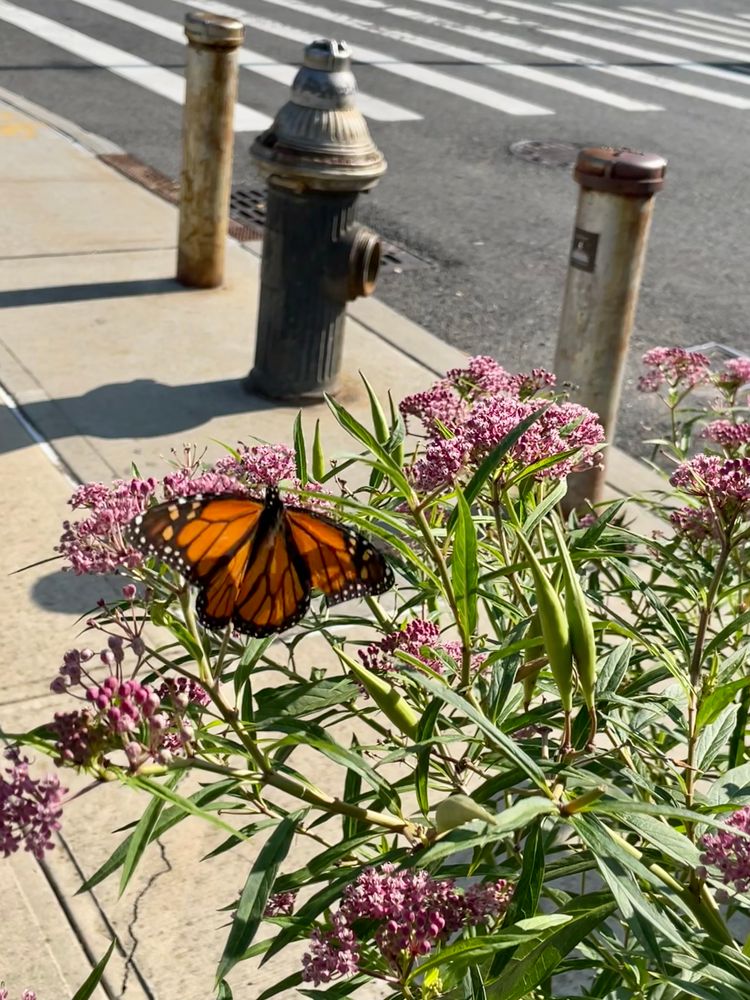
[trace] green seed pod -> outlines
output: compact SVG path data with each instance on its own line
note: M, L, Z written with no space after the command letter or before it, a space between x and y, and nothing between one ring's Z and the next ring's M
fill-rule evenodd
M437 805L435 813L435 823L438 833L442 833L476 820L480 820L491 825L496 823L496 817L468 796L462 793L458 793L450 796Z
M314 435L312 455L312 470L313 478L318 482L322 481L326 471L324 454L322 444L320 432L320 421L316 420Z
M342 657L345 661L351 672L362 685L378 707L400 732L412 740L416 739L419 721L419 717L395 688L388 682L346 656Z
M558 546L565 589L565 608L569 626L572 651L576 666L583 699L590 713L594 711L597 656L593 624L585 600L585 596L560 527L554 519L553 528Z
M517 537L526 554L534 581L540 626L549 663L566 715L572 711L573 686L573 663L569 628L565 612L557 593L545 573L537 557L525 536L519 530Z

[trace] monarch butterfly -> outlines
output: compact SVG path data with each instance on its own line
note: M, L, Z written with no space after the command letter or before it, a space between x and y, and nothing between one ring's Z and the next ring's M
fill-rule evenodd
M283 504L276 488L267 488L264 501L222 494L206 494L162 503L137 516L125 530L125 540L148 556L154 554L200 588L195 608L200 622L209 629L220 629L231 622L236 629L257 638L284 631L299 620L308 609L312 588L322 591L329 606L357 596L380 594L393 586L393 574L382 553L357 532L321 514L303 508Z

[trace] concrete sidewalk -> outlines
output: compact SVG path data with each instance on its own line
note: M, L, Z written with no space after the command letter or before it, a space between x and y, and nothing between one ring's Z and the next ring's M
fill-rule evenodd
M127 476L133 460L143 475L164 473L164 458L186 441L208 445L207 460L222 453L216 441L289 441L296 410L246 395L239 383L252 364L260 244L229 245L225 288L213 291L187 291L174 282L176 210L97 160L114 147L12 96L0 95L0 202L4 209L0 239L0 382L7 396L0 413L0 513L7 530L0 565L5 583L0 598L4 668L0 674L0 724L8 732L42 722L58 707L48 689L65 649L78 643L76 623L110 584L61 574L53 562L10 577L12 571L48 557L58 538L72 482ZM36 989L40 1000L64 1000L73 994L116 933L119 945L98 998L206 1000L212 994L213 971L226 937L226 914L218 911L236 899L255 851L244 849L203 864L196 863L223 838L196 822L175 827L145 858L127 892L118 900L116 879L74 899L76 887L107 858L123 835L109 833L141 815L145 802L119 788L100 788L68 805L60 844L41 867L24 854L0 863L4 926L0 941L0 976L15 999L27 985ZM353 305L346 334L344 402L363 419L369 411L356 371L361 368L380 395L391 389L396 398L427 386L437 374L461 363L464 356L375 300L361 300ZM615 451L610 461L610 486L620 494L658 487L660 481L639 463ZM250 1000L291 970L288 957L257 972L245 962L230 978L236 997ZM308 435L319 417L329 452L351 451L351 444L322 404L305 408L302 420ZM80 787L71 773L65 775L68 786ZM293 860L303 864L305 848Z

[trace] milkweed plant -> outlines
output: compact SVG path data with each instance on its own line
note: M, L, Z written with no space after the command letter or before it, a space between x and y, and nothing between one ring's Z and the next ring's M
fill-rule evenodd
M97 782L115 780L144 795L145 812L86 886L119 871L123 888L160 834L178 823L208 822L224 831L223 851L251 840L257 847L243 890L225 901L231 918L223 953L216 955L216 990L227 1000L246 960L263 961L296 944L290 974L251 1000L296 990L303 996L342 998L377 983L392 1000L538 1000L574 996L660 1000L750 998L750 762L748 758L750 582L750 421L746 421L750 360L735 358L718 370L701 353L663 347L647 352L640 390L663 396L671 433L652 444L652 458L665 474L663 493L570 511L565 504L568 478L601 461L604 435L596 415L556 393L554 376L542 370L513 376L488 357L477 357L401 403L378 399L367 382L371 416L365 425L332 398L332 414L353 441L352 453L332 461L319 432L295 422L292 445L241 445L209 468L190 450L161 478L83 485L74 492L58 551L75 573L119 573L119 598L101 601L87 623L84 646L63 652L52 686L59 709L32 732L3 734L10 747L0 781L0 849L7 856L22 848L39 858L52 849L65 801L65 768L84 772ZM180 574L130 545L127 525L157 502L211 493L261 497L270 485L286 500L350 525L384 553L396 578L390 591L329 609L315 595L304 619L283 634L254 638L200 626L191 589ZM52 777L35 777L29 754L48 754L60 768ZM295 863L295 843L313 843L313 862ZM333 778L320 788L321 761ZM321 668L321 642L330 654Z

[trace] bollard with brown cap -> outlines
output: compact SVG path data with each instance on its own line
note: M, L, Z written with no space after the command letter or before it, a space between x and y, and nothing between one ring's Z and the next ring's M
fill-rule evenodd
M234 130L233 124L238 75L236 53L244 38L244 26L239 20L194 10L185 15L185 31L189 44L186 71L186 92L183 122L183 160L181 180L177 269L177 280L186 286L204 288L218 287L223 282L225 249L228 224Z
M636 152L627 148L586 148L579 153L574 173L580 191L554 367L559 381L573 384L571 398L599 414L609 443L613 441L627 350L636 309L655 194L663 185L667 162L661 155ZM606 466L571 475L566 505L571 509L602 499Z

